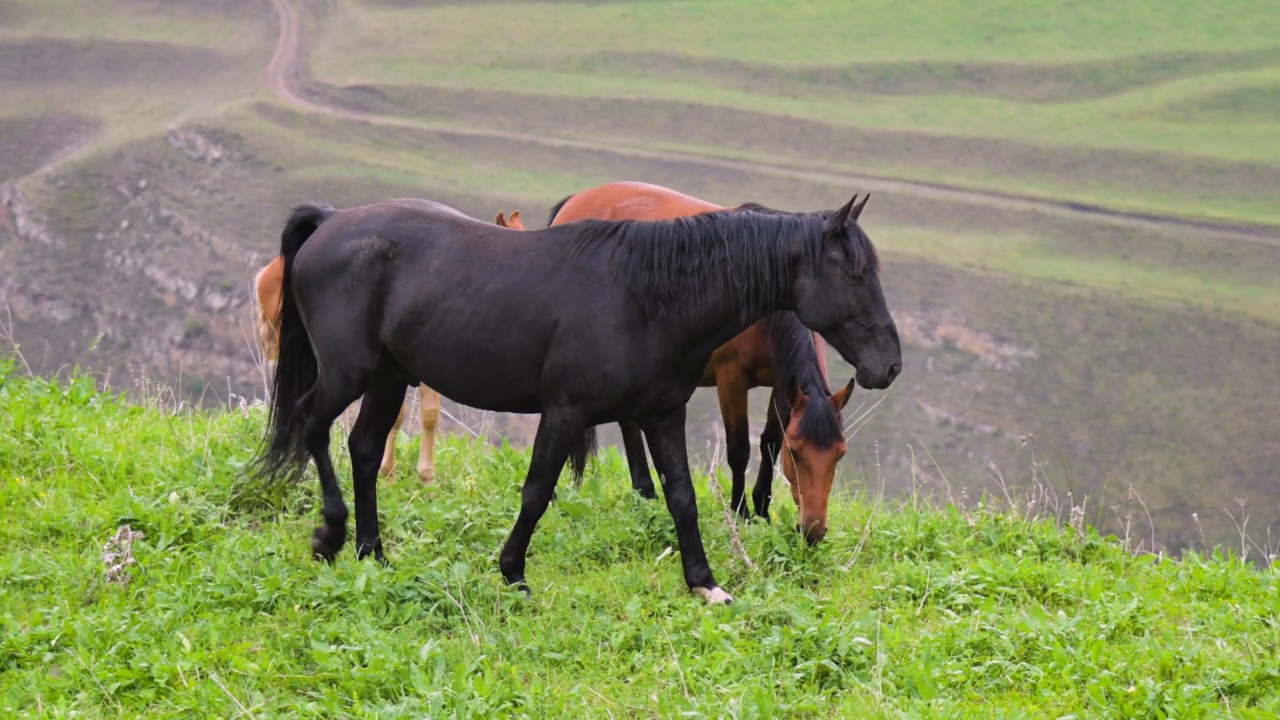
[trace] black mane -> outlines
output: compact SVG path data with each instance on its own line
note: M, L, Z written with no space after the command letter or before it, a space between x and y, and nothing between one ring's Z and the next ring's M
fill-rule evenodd
M860 276L869 269L878 274L879 269L878 255L870 239L854 221L847 230L849 243L846 244L846 258L852 272L856 276ZM772 209L755 202L745 202L733 209L741 211L750 211L783 215L797 215L797 213Z
M838 411L829 399L830 391L821 371L811 331L801 323L794 312L785 311L771 314L764 321L772 346L778 388L787 393L793 380L809 399L798 428L801 435L821 448L830 447L843 438L843 427Z
M548 217L547 226L551 225L560 211L567 202L575 196L571 194L562 199L553 206Z
M575 253L607 252L612 260L615 276L628 284L649 317L691 315L700 311L700 303L709 297L730 297L745 319L763 307L774 307L792 295L792 279L789 258L792 249L798 245L807 255L811 267L816 267L823 245L822 229L829 212L804 214L772 210L754 205L666 220L644 221L585 220L573 223L576 234ZM856 276L875 266L875 253L864 233L849 231L843 244L849 271Z

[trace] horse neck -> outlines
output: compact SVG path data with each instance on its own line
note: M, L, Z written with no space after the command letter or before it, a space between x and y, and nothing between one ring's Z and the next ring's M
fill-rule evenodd
M691 261L706 274L690 293L700 300L690 303L687 298L675 300L680 304L675 313L683 316L685 329L699 337L705 337L708 345L717 347L768 315L794 307L794 279L792 275L791 240L801 228L795 216L772 216L766 217L718 213L704 217L713 221L696 225L699 236L693 246L705 252Z

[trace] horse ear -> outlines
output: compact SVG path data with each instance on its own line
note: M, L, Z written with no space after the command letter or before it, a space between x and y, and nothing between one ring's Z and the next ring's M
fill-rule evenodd
M495 219L495 224L501 227L508 227L505 217L503 212L498 212Z
M516 210L511 213L508 226L514 229L523 229L523 224L521 218L520 210Z
M867 193L858 204L852 207L849 215L849 219L856 222L870 197L870 193Z
M857 200L857 194L855 194L851 200L828 218L824 224L823 229L823 234L832 234L844 230L847 226L852 208Z
M836 408L837 412L843 411L847 404L856 385L856 378L851 377L846 386L832 396L832 401Z

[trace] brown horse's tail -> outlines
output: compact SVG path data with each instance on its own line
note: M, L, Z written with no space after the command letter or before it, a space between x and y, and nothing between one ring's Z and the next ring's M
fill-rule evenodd
M308 459L303 430L311 408L301 401L316 383L318 376L317 361L293 293L292 274L295 256L303 244L334 211L330 206L310 204L293 208L281 236L281 253L284 263L281 290L277 364L273 378L267 437L261 455L254 462L255 476L269 480L283 476L294 479L302 472Z
M592 426L585 431L571 449L569 459L569 465L571 469L574 485L580 483L585 471L586 464L589 458L595 455L597 448L596 428Z
M550 226L554 221L556 217L567 202L575 196L572 194L567 196L554 205L551 210L548 218L547 225Z

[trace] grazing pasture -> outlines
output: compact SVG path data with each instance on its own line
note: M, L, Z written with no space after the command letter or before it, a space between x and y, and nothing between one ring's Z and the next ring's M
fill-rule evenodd
M0 358L0 543L0 713L8 717L744 717L1047 717L1078 716L1267 718L1280 713L1280 585L1274 572L1226 555L1189 554L1181 560L1126 553L1121 540L1060 527L1016 497L1014 505L978 497L940 511L923 494L896 501L858 493L832 502L832 528L823 544L811 549L791 531L795 508L776 502L774 524L727 525L727 472L696 479L706 551L737 602L712 609L684 591L666 509L632 494L623 456L609 450L577 489L563 482L532 543L534 596L506 589L492 568L521 498L517 478L530 460L524 451L447 437L436 455L442 480L427 491L404 464L400 481L382 490L383 538L395 560L388 569L345 553L333 566L312 561L304 542L318 508L312 480L297 486L233 482L251 456L267 417L260 404L227 411L179 410L168 393L131 401L97 391L90 376L56 382L20 377L11 361ZM103 548L123 524L144 534L106 560L124 567L109 575ZM349 468L339 460L343 485L349 493Z

